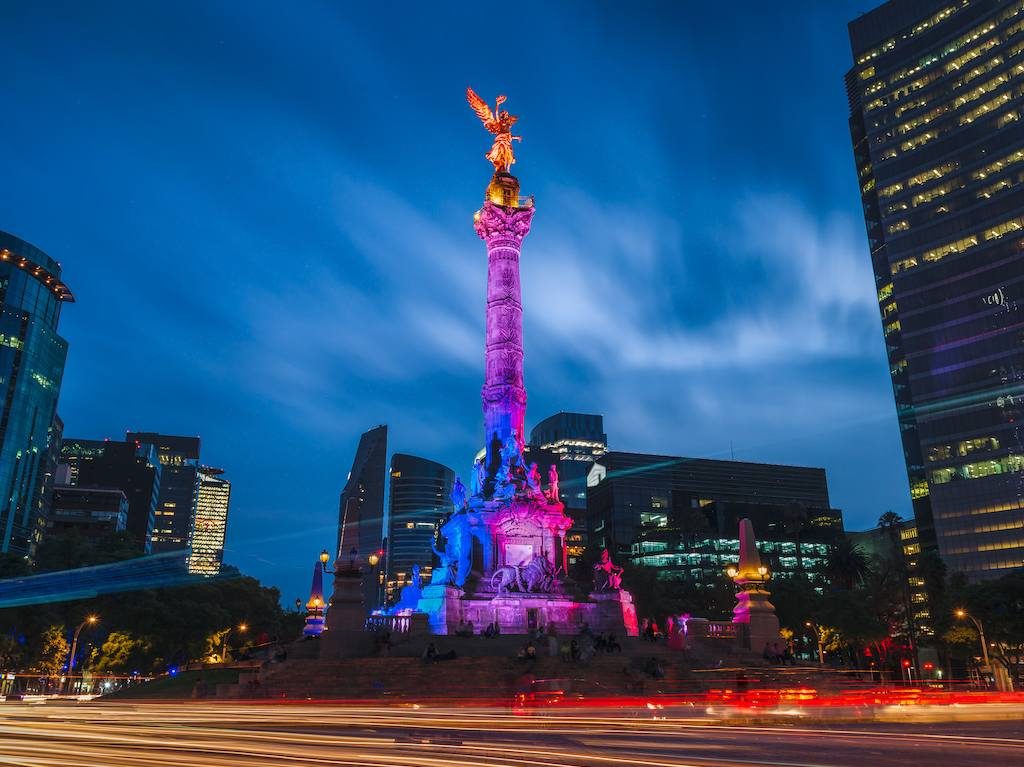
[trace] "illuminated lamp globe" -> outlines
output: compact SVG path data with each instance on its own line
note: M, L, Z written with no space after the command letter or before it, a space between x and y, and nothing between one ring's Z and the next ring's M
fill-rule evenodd
M330 559L330 555L326 549L321 552L320 557L321 564L326 565Z
M368 555L368 562L371 566L375 567L380 560L379 554L376 551Z

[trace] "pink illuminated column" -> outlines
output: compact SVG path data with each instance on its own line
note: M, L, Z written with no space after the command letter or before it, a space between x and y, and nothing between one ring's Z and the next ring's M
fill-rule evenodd
M534 210L532 204L525 207L506 207L487 201L475 217L475 230L486 243L488 254L488 290L487 295L485 377L482 394L488 466L493 458L492 447L504 442L514 429L521 446L524 439L526 396L523 373L522 314L519 263L521 242L529 231Z

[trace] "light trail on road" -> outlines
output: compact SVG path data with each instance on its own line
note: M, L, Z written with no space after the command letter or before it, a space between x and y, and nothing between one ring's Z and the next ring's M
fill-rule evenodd
M940 760L944 767L1021 763L1024 758L1024 733L1019 722L986 725L983 735L959 734L948 724L941 733L885 729L885 725L831 729L785 726L724 726L694 718L692 708L546 711L525 715L504 709L353 705L191 702L138 704L94 702L39 705L0 704L0 764L39 767L222 767L237 765L359 765L391 767L740 767L755 765L786 767L862 767L868 758L873 766L926 764Z

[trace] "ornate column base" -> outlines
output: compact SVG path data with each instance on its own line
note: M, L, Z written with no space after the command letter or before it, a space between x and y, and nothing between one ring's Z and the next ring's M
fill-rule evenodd
M733 623L743 630L737 632L737 641L741 649L760 653L766 643L771 644L780 640L779 623L774 607L768 600L770 595L767 591L758 589L749 591L742 591L737 594L737 604L734 609Z

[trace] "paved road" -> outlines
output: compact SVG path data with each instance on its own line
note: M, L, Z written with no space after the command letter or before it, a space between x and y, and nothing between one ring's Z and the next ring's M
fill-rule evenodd
M395 707L349 707L309 704L228 704L191 703L0 705L0 764L39 767L201 767L304 765L373 765L429 767L684 767L775 765L782 767L880 767L916 765L959 767L1024 764L1024 725L1019 721L925 725L878 724L824 728L779 725L774 727L720 726L704 718L687 718L685 710L644 711L586 710L524 716L502 710Z

